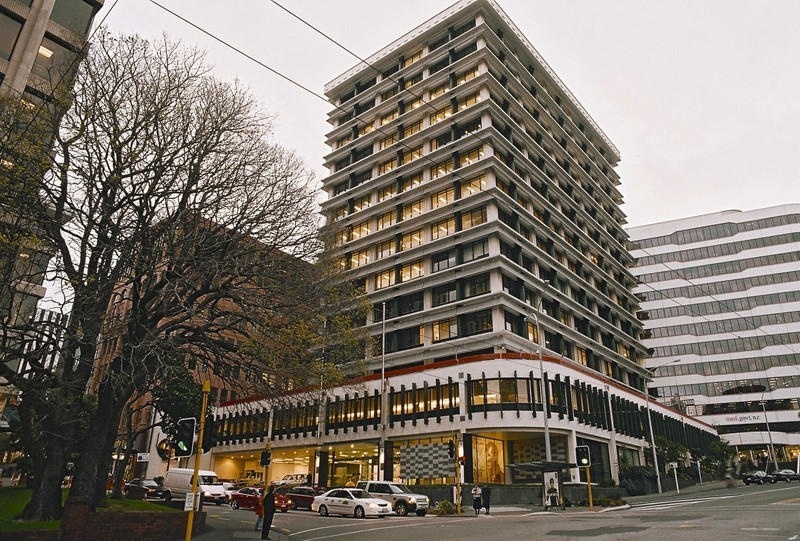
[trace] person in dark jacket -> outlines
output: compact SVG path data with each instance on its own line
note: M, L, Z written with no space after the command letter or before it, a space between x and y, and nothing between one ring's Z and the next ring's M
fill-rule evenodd
M472 488L471 493L473 500L473 507L476 517L480 513L480 509L482 506L482 493L481 489L477 484Z
M263 499L263 521L261 533L261 540L268 540L270 539L269 535L275 511L275 501L274 486L271 485L268 490Z
M491 499L491 489L489 486L485 486L481 492L483 506L485 509L487 515L490 511Z

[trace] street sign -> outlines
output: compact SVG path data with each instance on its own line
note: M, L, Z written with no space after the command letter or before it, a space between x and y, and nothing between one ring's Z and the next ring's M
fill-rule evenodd
M137 453L137 457L136 458L137 462L149 462L150 457L150 453Z
M670 462L669 464L669 468L672 469L677 469L678 467L678 463L676 462Z
M196 511L198 507L196 502L198 502L197 493L187 493L186 498L184 504L184 511L190 511L194 508Z

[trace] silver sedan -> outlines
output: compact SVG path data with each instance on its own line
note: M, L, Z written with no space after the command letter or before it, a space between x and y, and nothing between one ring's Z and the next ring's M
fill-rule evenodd
M311 509L323 516L334 514L350 516L357 518L362 518L370 516L384 517L394 514L388 502L374 497L362 489L348 488L334 488L314 498Z

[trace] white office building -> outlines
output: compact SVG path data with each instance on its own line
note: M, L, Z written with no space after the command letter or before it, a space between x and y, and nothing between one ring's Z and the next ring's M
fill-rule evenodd
M795 462L800 452L800 257L800 205L794 204L747 211L726 211L629 229L636 265L633 271L642 284L635 289L641 298L647 332L646 344L653 352L646 365L655 372L654 390L660 400L716 427L720 435L739 450L740 458L757 464L769 456L769 462Z
M619 463L640 464L650 457L648 423L651 416L656 433L700 448L716 435L708 425L656 404L651 414L645 394L644 347L639 340L642 327L626 243L617 172L619 152L520 30L493 0L462 0L407 33L325 85L330 104L324 211L330 256L342 278L362 288L373 308L365 323L372 339L366 350L360 386L337 389L291 408L271 409L269 404L232 404L223 410L217 473L226 474L242 467L236 453L270 442L276 473L310 472L324 485L343 484L349 477L392 479L421 484L453 484L454 470L448 451L451 439L463 460L460 481L513 485L530 483L536 475L513 466L532 462L575 463L575 446L586 445L592 450L592 479L618 479ZM580 481L577 467L564 472L567 481ZM244 467L257 474L257 459L254 453Z

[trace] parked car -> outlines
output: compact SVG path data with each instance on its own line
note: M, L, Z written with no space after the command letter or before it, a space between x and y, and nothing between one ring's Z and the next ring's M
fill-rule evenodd
M231 493L229 504L232 509L255 509L260 503L262 493L261 490L255 487L243 487L238 490Z
M272 484L277 485L288 485L292 486L305 484L307 481L307 474L301 474L297 473L295 474L287 474L283 476L280 480L274 481L273 480Z
M230 506L233 509L255 509L257 505L262 505L263 489L256 487L243 487L240 489L231 493ZM277 511L286 512L293 508L293 503L291 499L285 495L275 493L275 506Z
M306 509L311 510L314 498L323 492L316 490L312 487L306 486L295 486L293 487L281 487L275 491L277 493L281 493L288 497L292 502L294 509Z
M171 497L170 492L156 482L155 480L149 479L134 478L124 486L124 493L127 498L144 500L153 499L157 499L166 501L170 501Z
M784 481L789 482L793 480L800 480L800 474L790 469L782 469L771 473L777 481Z
M384 517L394 514L388 502L378 498L374 498L366 491L354 488L334 488L314 498L311 510L318 513L322 516L333 514L352 516L356 518L362 518L370 516Z
M771 483L773 484L777 482L777 480L774 476L767 473L761 470L757 470L743 475L742 479L745 485L753 484L757 484L761 485L765 483Z
M222 485L226 500L229 504L230 500L230 495L244 486L245 485L238 485L234 483L230 482L222 482Z
M371 496L385 500L390 504L394 512L400 516L407 516L410 511L419 516L425 516L429 508L429 500L427 496L415 493L405 485L399 483L386 481L359 481L356 485L357 488L367 491Z

